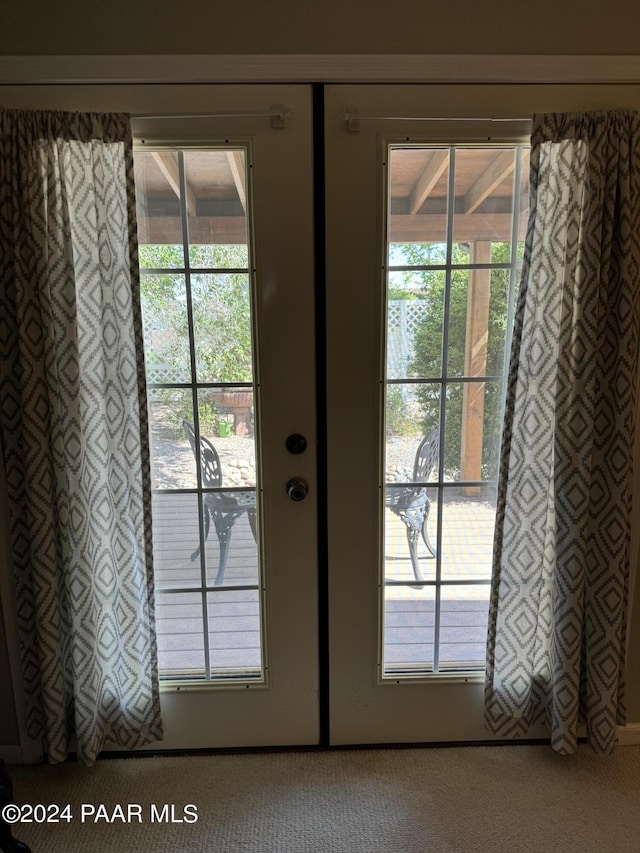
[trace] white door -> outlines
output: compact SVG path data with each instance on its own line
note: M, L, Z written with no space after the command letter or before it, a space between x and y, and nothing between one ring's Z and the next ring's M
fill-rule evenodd
M150 400L157 620L166 748L318 743L317 600L313 245L310 89L230 87L200 94L188 109L213 116L190 119L139 118L133 121L145 343Z
M484 660L505 369L527 217L529 117L535 112L628 107L638 103L638 87L432 86L328 86L326 93L326 162L328 399L328 493L331 740L333 744L474 740L489 739L483 720Z
M317 743L319 738L317 596L315 360L311 87L247 86L85 87L2 88L3 104L24 108L130 112L132 118L152 465L154 557L161 697L166 749Z

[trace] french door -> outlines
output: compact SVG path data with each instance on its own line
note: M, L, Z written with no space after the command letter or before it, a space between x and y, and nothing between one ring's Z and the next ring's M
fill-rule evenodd
M505 376L527 216L529 118L534 112L637 108L638 87L434 86L329 86L325 93L326 163L329 604L331 740L333 744L488 740L483 718L484 656Z
M329 489L342 478L357 486L352 497L337 488L329 505L329 536L343 537L342 556L331 562L331 727L333 743L472 740L487 738L481 711L498 459L508 345L527 214L527 141L529 120L506 122L498 139L479 122L465 121L479 114L469 91L456 105L433 89L331 88L327 94L327 206L340 216L327 215L329 325L344 322L352 331L335 342L329 353ZM490 110L520 118L504 101ZM337 418L352 425L349 431L337 432ZM348 281L348 296L337 284ZM466 122L440 121L448 115ZM337 176L350 174L348 186Z
M504 382L527 213L528 117L534 111L630 106L639 93L628 88L473 86L329 86L324 88L324 164L316 163L310 86L3 87L3 103L9 107L130 111L134 117L136 182L153 481L157 623L166 749L319 743L323 706L324 740L333 744L487 739L482 714L484 651ZM317 459L326 459L326 514L318 504ZM326 421L327 447L317 456L316 403ZM318 399L316 380L326 369L326 398ZM315 242L324 218L326 259ZM326 173L314 206L314 177ZM326 260L326 283L316 276ZM316 202L325 192L324 216ZM326 365L315 362L326 350Z
M134 119L138 227L154 496L154 551L157 623L166 748L316 743L319 739L315 433L313 224L311 182L311 100L308 88L260 89L228 87L195 94L194 118L152 116Z

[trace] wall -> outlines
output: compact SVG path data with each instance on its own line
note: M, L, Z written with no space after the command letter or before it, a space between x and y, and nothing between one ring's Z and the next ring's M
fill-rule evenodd
M185 54L315 53L466 54L534 54L629 55L638 53L638 27L627 25L638 20L637 0L583 0L579 3L538 0L530 15L514 0L494 0L485 4L476 0L396 0L395 4L382 0L245 0L241 3L194 0L113 0L100 7L82 0L3 2L0 55Z

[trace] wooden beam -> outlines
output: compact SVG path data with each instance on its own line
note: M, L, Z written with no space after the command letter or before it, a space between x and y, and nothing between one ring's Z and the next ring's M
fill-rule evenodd
M470 271L468 290L466 327L464 376L469 377L486 376L491 275L491 271L484 269ZM464 383L463 392L461 453L461 479L475 481L482 480L481 474L484 424L484 406L485 382ZM491 262L491 242L476 242L471 245L470 260L472 264L487 264ZM464 495L469 496L478 496L480 491L480 487L464 487Z
M390 240L394 243L417 242L446 242L446 216L438 214L418 215L393 214L390 218ZM467 216L458 214L455 219L455 241L465 243L481 240L499 242L511 241L512 218L510 214L472 214ZM199 216L190 220L190 240L193 244L204 243L246 243L246 221L243 215L213 217ZM150 217L138 216L139 240L144 243L182 243L180 217L154 216ZM523 240L526 234L527 218L520 216L518 240Z
M390 219L390 241L395 243L412 242L446 242L447 218L445 214L391 214ZM476 214L456 215L454 223L454 238L456 242L490 241L499 242L511 241L512 232L512 214ZM520 217L518 239L522 241L526 232L526 217Z
M201 244L210 245L237 244L245 244L247 240L246 220L244 216L206 217L200 216L192 218L189 224L189 242L195 246ZM180 217L138 217L138 239L141 244L182 244L182 223Z
M437 149L432 152L432 155L411 193L409 200L409 214L413 215L417 213L428 196L448 166L449 160L449 153L448 149Z
M462 202L462 209L464 213L474 213L480 206L485 199L489 198L496 188L515 171L516 163L516 153L513 149L509 151L501 151L491 165L480 176L473 186L468 190ZM525 149L522 153L522 168L527 169L529 160L529 150Z
M488 168L484 170L476 181L467 192L464 198L462 206L464 213L469 214L473 213L494 191L515 169L515 149L501 151Z
M239 151L233 151L227 150L226 154L240 202L246 215L246 177L243 154Z
M179 199L181 195L179 171L178 163L174 155L169 152L153 151L152 156L169 185ZM196 217L196 197L193 191L185 179L186 189L186 204L188 216Z

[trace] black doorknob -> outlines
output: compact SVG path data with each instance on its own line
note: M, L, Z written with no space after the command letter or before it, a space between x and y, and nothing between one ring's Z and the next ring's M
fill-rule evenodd
M305 436L297 433L288 436L285 443L286 444L286 448L291 454L298 455L303 453L307 447L307 442Z

